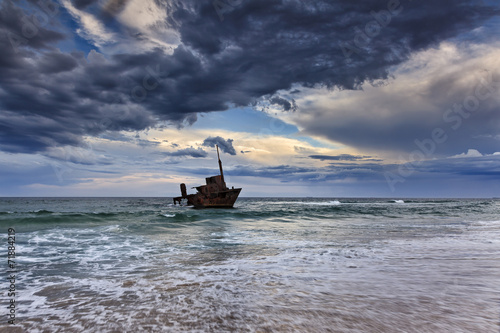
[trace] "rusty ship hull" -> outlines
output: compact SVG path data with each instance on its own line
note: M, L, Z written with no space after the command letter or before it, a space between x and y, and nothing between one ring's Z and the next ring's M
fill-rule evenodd
M184 183L180 184L181 196L173 198L174 204L178 204L181 205L183 201L187 202L187 205L196 208L232 208L238 197L242 189L243 188L228 188L224 180L222 165L219 154L218 147L217 145L217 152L220 171L220 175L210 177L206 178L206 185L196 186L197 193L193 194L187 194L186 186Z
M235 189L230 189L213 194L215 195L206 196L198 193L196 194L192 194L187 196L187 204L196 208L232 208L238 197L242 189L240 187Z

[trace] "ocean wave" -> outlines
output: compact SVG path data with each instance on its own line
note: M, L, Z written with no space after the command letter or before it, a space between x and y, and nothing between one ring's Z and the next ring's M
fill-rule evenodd
M389 202L401 204L406 202L403 200L392 200Z
M168 212L160 212L155 215L156 219L151 220L154 222L165 223L164 221L168 221L168 223L173 222L195 222L199 221L204 220L210 217L198 212L180 212L174 213Z
M327 206L336 205L340 205L341 203L341 202L337 200L332 200L334 201L324 202L301 202L301 204L312 205Z
M39 215L46 214L52 214L55 212L43 209L38 209L40 210L30 211L30 213L37 214L41 214Z
M121 213L129 213L127 212L114 213L112 212L92 212L93 215L102 216L106 217L109 216L113 216L117 215Z
M334 200L332 201L286 201L270 202L267 204L280 205L309 205L326 206L339 205L342 203L338 200Z

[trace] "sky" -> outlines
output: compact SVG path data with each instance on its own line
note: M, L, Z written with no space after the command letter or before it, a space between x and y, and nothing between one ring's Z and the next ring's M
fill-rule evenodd
M205 183L205 178L219 173L215 145L219 145L227 186L243 187L241 196L356 197L500 197L500 5L497 1L329 0L0 0L0 196L135 196L179 196L179 183L187 183L188 189Z

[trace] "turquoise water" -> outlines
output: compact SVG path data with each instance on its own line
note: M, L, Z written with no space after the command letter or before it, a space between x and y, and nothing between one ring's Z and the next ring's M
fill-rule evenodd
M396 199L240 198L233 209L213 209L199 210L171 205L171 198L0 198L0 235L5 248L2 272L7 272L7 229L14 228L16 232L16 325L8 325L8 308L4 306L0 331L12 332L370 332L498 332L500 328L500 201L481 199L454 200ZM7 295L8 283L1 292Z

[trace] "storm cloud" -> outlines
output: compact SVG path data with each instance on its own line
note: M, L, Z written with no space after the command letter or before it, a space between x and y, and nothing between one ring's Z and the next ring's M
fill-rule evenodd
M333 94L318 94L313 103L308 103L306 111L298 115L293 115L295 124L303 128L305 133L327 138L332 141L361 149L365 152L388 152L408 158L411 152L417 151L429 158L436 155L451 156L472 148L488 154L499 152L500 116L500 71L500 61L496 49L483 46L477 48L481 51L480 55L468 56L467 52L455 46L445 44L440 47L422 53L407 63L403 70L395 73L396 78L391 80L386 86L378 87L365 86L363 91L344 91ZM446 71L441 67L444 62L448 64ZM299 100L299 105L304 103Z
M196 113L220 111L236 106L248 106L264 98L288 111L294 109L294 101L281 98L278 92L292 90L295 86L358 89L363 83L387 79L390 67L407 60L411 54L478 27L491 17L498 15L498 7L492 8L480 1L451 0L427 2L395 1L322 1L260 0L244 1L225 10L222 19L211 1L156 1L168 14L165 24L177 32L180 42L175 49L167 49L159 44L156 48L125 52L127 41L137 43L146 38L143 32L120 29L116 21L89 15L104 38L92 45L69 47L76 39L71 30L59 24L70 16L63 8L51 12L32 1L22 5L10 0L4 0L0 6L0 119L0 149L10 152L43 152L52 147L81 144L84 136L97 136L107 131L135 131L150 128L166 122L174 125L191 124L196 121ZM94 5L93 1L74 0L75 7L85 10ZM109 2L113 13L123 9L125 1ZM118 32L126 35L114 41Z
M174 152L166 153L163 154L170 156L189 156L194 158L198 158L207 157L208 153L202 149L200 148L195 148L191 147L189 148L181 149Z

